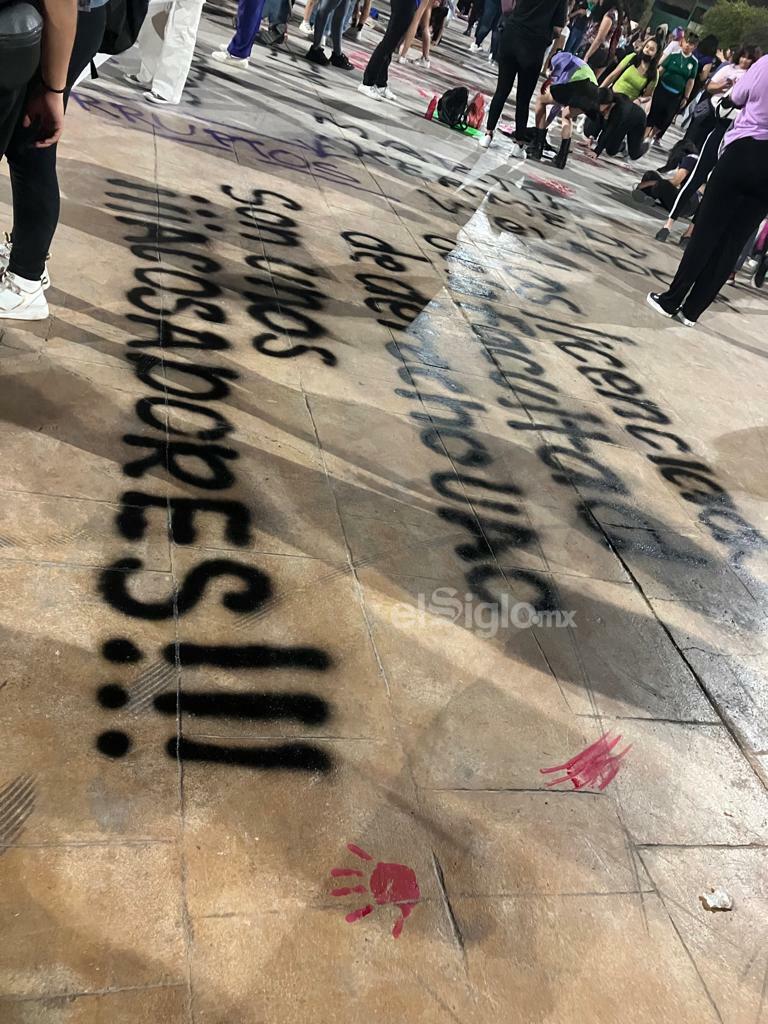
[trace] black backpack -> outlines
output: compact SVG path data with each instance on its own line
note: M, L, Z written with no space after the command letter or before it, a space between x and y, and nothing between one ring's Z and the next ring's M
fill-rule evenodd
M106 22L103 40L99 48L100 53L115 55L124 52L132 47L136 41L147 14L149 0L108 0L106 12Z
M452 128L466 128L466 118L469 101L468 89L464 87L456 87L446 91L440 98L437 104L437 114L438 120Z
M36 7L29 3L0 1L0 94L14 91L26 85L34 75L39 65L43 24L42 16Z

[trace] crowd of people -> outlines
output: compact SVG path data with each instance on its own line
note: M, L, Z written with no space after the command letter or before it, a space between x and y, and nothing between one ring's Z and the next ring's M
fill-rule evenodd
M515 87L514 126L510 139L513 159L549 160L559 170L567 165L577 124L585 159L597 162L603 155L638 160L657 146L679 116L684 133L658 170L646 170L631 194L640 203L662 206L669 216L655 237L666 242L677 219L692 221L682 238L686 246L677 275L667 293L647 297L654 309L691 325L757 245L760 258L757 281L765 279L767 230L759 227L768 210L768 61L754 45L723 52L712 35L701 39L683 28L642 28L613 0L533 0L390 0L389 17L367 62L358 90L371 100L396 100L388 79L392 59L429 70L432 48L440 43L451 18L465 18L469 54L484 54L498 72L480 145L488 149L497 137L504 108ZM172 0L164 23L147 14L146 0L40 0L39 26L17 19L19 47L0 74L0 152L8 161L13 199L13 230L0 245L0 318L31 320L47 317L47 257L60 215L56 152L70 88L109 38L122 34L138 48L139 70L124 77L153 105L179 104L194 55L203 0ZM310 38L306 61L350 72L355 67L344 50L344 40L357 40L377 13L370 0L307 0L298 32ZM280 46L287 38L294 0L238 0L235 32L229 43L211 53L213 61L240 69L247 69L255 45ZM28 7L17 0L0 0L0 16ZM559 119L558 145L550 145L549 132ZM115 9L125 22L115 29ZM28 43L37 31L37 51Z

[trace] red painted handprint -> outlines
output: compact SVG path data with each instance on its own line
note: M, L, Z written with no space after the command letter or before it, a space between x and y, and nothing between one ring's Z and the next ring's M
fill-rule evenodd
M566 773L547 784L548 788L564 782L571 782L575 790L595 785L601 790L605 789L618 772L621 760L631 748L631 744L616 754L611 753L613 749L623 738L620 734L609 740L610 733L606 733L586 749L563 764L539 770L543 774L562 772Z
M415 873L412 869L402 864L378 862L370 875L368 886L361 884L333 889L331 895L340 897L356 893L371 893L377 905L394 904L399 909L402 916L396 922L392 931L393 938L397 939L402 932L405 920L409 916L420 899L420 892ZM345 920L349 923L353 923L370 914L375 909L373 904L369 903L345 915ZM332 877L364 877L364 873L358 869L348 868L333 868L330 873ZM373 861L372 856L351 842L346 848L362 860Z

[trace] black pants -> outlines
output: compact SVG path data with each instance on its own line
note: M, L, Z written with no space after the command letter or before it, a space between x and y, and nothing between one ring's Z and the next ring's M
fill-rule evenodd
M745 137L728 145L712 173L698 211L693 233L669 289L659 297L662 305L670 313L680 308L688 319L696 321L714 300L734 268L740 253L751 233L756 229L768 210L768 142Z
M8 271L30 280L40 280L44 271L45 261L58 224L60 208L60 195L56 169L57 145L41 149L33 147L39 131L33 126L28 129L23 128L20 118L7 149L12 190L13 208L13 244ZM103 6L92 11L79 13L76 34L69 66L65 105L71 87L98 50L103 38L107 7Z
M660 84L655 89L647 121L648 127L655 128L660 136L669 128L680 108L682 94L670 92Z
M441 6L432 9L429 28L430 28L432 42L435 44L441 40L444 24L450 9L446 6Z
M614 156L619 152L622 142L626 139L629 157L633 160L639 159L644 153L644 135L646 124L646 117L641 108L627 97L619 94L598 140L595 151L598 155L604 151L610 156Z
M649 196L658 201L668 212L672 210L679 196L679 190L668 179L664 179L657 171L649 170L642 175L640 186ZM679 216L687 216L693 212L694 206L681 208Z
M366 67L363 77L363 83L368 86L386 87L388 79L388 70L392 56L409 26L415 11L413 0L391 0L390 19L383 37L372 54Z
M546 47L542 49L530 48L509 25L502 28L498 53L498 76L496 90L490 104L487 122L487 131L491 132L495 130L506 102L517 79L516 107L515 112L515 137L518 142L524 142L526 138L529 108L541 68Z
M699 151L710 132L716 127L717 119L713 109L710 107L705 113L693 117L687 128L683 137L683 143L689 143L693 151Z
M27 88L23 87L15 90L0 92L0 159L3 156L17 125L24 103Z
M705 141L696 164L693 170L686 180L678 195L678 200L671 210L670 215L674 221L679 217L688 215L686 211L690 205L696 192L707 180L717 162L719 149L725 133L731 125L731 121L718 121L715 127L710 133Z

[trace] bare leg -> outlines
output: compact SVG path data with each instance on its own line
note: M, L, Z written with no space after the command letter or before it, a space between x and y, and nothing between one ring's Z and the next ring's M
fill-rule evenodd
M549 90L537 96L534 109L535 124L536 128L542 129L546 128L547 114L547 107L551 105L555 102Z
M403 39L399 57L404 58L406 57L415 38L420 23L423 18L425 11L431 10L431 0L421 0L419 6L412 19L408 29Z
M421 20L421 32L422 56L424 60L429 60L431 43L431 30L430 26L432 9L433 5L432 0L430 0L425 10Z
M569 107L563 107L561 114L562 123L561 128L561 140L569 139L572 137L573 127L573 116Z

